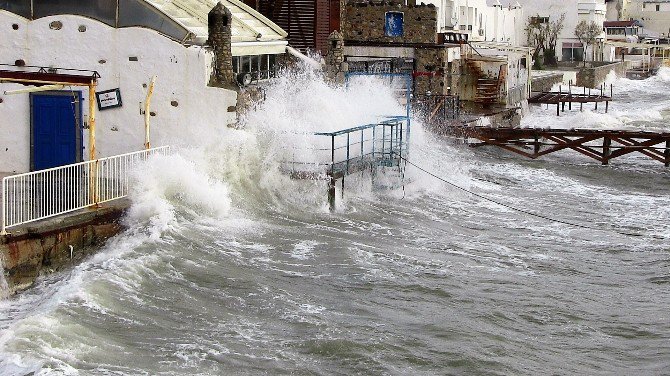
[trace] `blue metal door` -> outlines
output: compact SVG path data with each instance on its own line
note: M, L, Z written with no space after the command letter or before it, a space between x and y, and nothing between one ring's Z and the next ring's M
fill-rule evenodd
M37 94L31 94L32 138L32 148L31 152L32 170L40 170L75 163L81 159L81 152L79 148L81 131L77 125L79 117L78 113L80 109L79 103L80 93L69 93Z

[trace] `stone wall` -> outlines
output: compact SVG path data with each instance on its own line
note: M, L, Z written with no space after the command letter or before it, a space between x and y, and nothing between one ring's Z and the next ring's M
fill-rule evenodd
M414 52L415 58L415 67L414 90L415 95L423 95L430 91L432 94L445 94L446 89L445 76L445 49L441 46L437 46L433 48L416 48Z
M616 75L621 77L625 77L625 66L620 62L591 67L583 68L577 73L577 80L576 85L579 86L591 88L598 88L601 84L605 82L607 76L611 71L615 71Z
M14 294L31 286L40 275L71 265L94 251L108 238L117 234L123 229L119 221L129 204L128 200L118 200L108 206L92 210L87 209L71 214L29 224L10 234L0 237L0 273L4 273L8 289L5 293Z
M559 84L563 82L563 73L557 73L555 74L549 74L538 77L532 78L532 92L546 92L551 90L555 84Z
M396 43L419 44L436 43L437 31L437 9L433 4L425 5L410 6L391 1L376 3L371 2L357 3L348 3L345 8L344 17L342 21L342 31L345 42L382 43ZM404 35L396 37L385 36L385 18L387 12L403 12Z
M236 81L232 66L231 35L232 13L220 2L208 13L208 36L209 34L208 44L212 47L215 56L214 65L210 86L229 88L236 88Z

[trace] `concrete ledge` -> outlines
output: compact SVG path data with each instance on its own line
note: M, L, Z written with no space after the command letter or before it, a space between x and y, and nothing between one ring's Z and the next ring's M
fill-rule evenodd
M13 230L10 234L0 237L0 260L4 270L4 276L7 281L10 295L30 287L41 274L55 271L64 266L72 263L83 256L94 251L94 246L102 244L106 239L119 233L123 228L119 221L129 206L129 200L118 200L95 209L84 209L61 216L25 225Z

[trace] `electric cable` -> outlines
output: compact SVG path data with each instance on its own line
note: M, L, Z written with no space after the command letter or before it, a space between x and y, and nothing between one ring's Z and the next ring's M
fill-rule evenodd
M620 235L635 237L644 237L645 235L638 233L622 231L614 229L597 227L567 221L554 218L515 207L469 190L451 182L415 164L404 157L400 156L400 159L404 160L407 164L411 165L423 172L457 189L470 194L483 200L491 202L514 211L549 221L566 225L578 228L600 231L608 231L616 233ZM665 238L653 235L646 235L660 240Z

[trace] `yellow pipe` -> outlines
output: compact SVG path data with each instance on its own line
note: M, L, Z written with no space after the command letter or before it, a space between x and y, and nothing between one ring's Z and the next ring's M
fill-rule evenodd
M96 141L95 136L96 114L96 97L95 93L96 85L95 81L92 81L89 85L89 160L92 160L96 159Z
M92 161L96 159L96 142L95 138L96 110L96 98L95 93L96 85L96 81L93 81L88 85L89 89L89 160ZM89 190L92 201L96 206L99 202L97 182L98 180L96 176L98 171L98 162L90 165L90 173Z
M155 82L157 77L153 76L150 82L148 87L147 94L145 102L145 112L144 116L145 124L145 149L150 149L150 107L152 95L153 95Z

